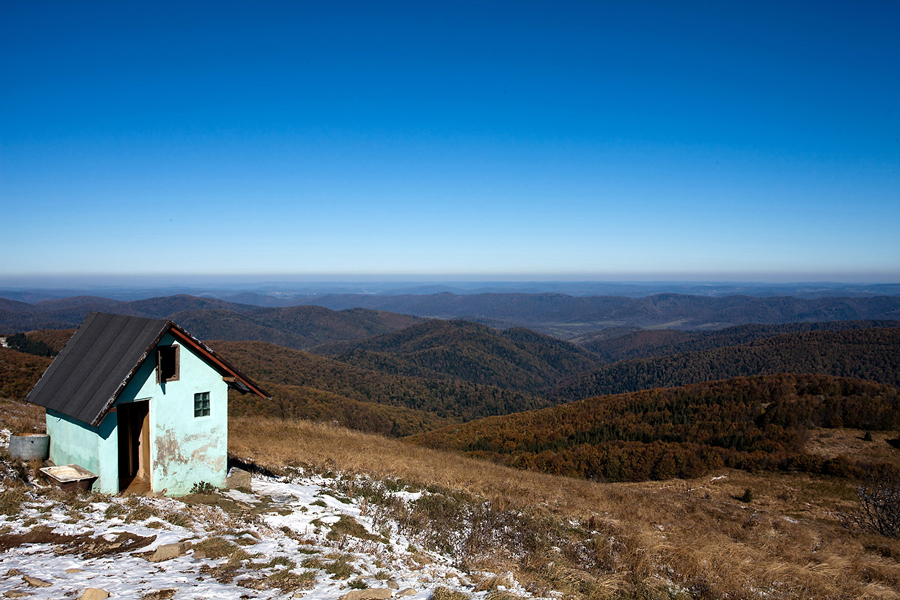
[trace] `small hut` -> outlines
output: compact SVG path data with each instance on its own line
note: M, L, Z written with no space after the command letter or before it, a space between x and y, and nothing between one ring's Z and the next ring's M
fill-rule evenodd
M226 479L228 426L227 409L229 388L269 398L269 394L172 321L91 312L28 395L26 400L46 408L47 431L50 436L50 458L56 465L76 464L100 476L92 489L111 494L128 489L143 489L175 496L187 494L199 482L223 488Z

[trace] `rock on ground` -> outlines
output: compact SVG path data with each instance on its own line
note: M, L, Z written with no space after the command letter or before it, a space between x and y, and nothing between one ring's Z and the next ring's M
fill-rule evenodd
M25 575L23 578L30 586L35 587L48 587L52 585L51 583L37 578Z
M160 562L181 556L187 552L191 547L191 542L181 542L177 543L160 545L153 554L147 559L151 562Z
M373 589L353 590L341 596L340 600L386 600L392 598L392 590L385 588Z
M232 467L229 471L226 478L226 489L238 489L251 490L251 474L244 470L234 467Z

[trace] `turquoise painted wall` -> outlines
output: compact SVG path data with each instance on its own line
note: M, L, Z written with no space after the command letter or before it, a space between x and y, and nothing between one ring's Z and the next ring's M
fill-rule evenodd
M152 355L144 362L117 401L117 405L130 402L148 400L150 409L151 483L152 490L174 496L187 494L196 483L207 482L217 487L224 487L227 467L227 385L220 374L186 346L181 345L179 380L156 384L156 360ZM51 439L51 459L57 464L76 463L101 476L93 489L114 494L118 491L118 444L116 413L109 413L97 428L48 411L47 426ZM194 394L203 392L210 393L210 416L194 417ZM173 336L166 335L159 345L179 344Z
M50 458L56 465L77 464L99 476L92 489L106 493L118 493L118 439L116 427L117 421L115 413L108 414L97 428L48 409L46 415L47 431L51 438L50 451Z
M220 374L183 344L180 351L180 379L160 385L156 383L155 360L146 361L119 399L119 403L150 399L151 455L151 484L153 490L175 496L187 494L196 483L207 482L217 487L224 487L227 467L227 385ZM210 416L194 417L194 393L210 392ZM177 343L170 334L160 341L161 346Z

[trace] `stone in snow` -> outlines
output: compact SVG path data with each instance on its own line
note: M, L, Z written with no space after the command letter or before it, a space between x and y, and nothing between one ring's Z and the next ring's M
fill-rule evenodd
M251 490L251 473L233 466L229 471L226 478L226 485L227 489L238 489Z
M25 575L23 577L26 583L33 587L48 587L52 585L51 583L37 578Z
M373 589L353 590L341 596L340 600L386 600L392 598L392 590L385 588Z
M147 559L151 562L160 562L181 556L187 552L191 547L191 542L180 542L178 543L160 545L156 550L153 555Z

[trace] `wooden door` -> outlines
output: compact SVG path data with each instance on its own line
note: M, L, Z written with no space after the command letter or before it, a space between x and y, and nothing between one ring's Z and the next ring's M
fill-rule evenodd
M120 490L127 488L136 477L150 483L150 434L149 401L137 401L123 404L117 406L118 420Z

